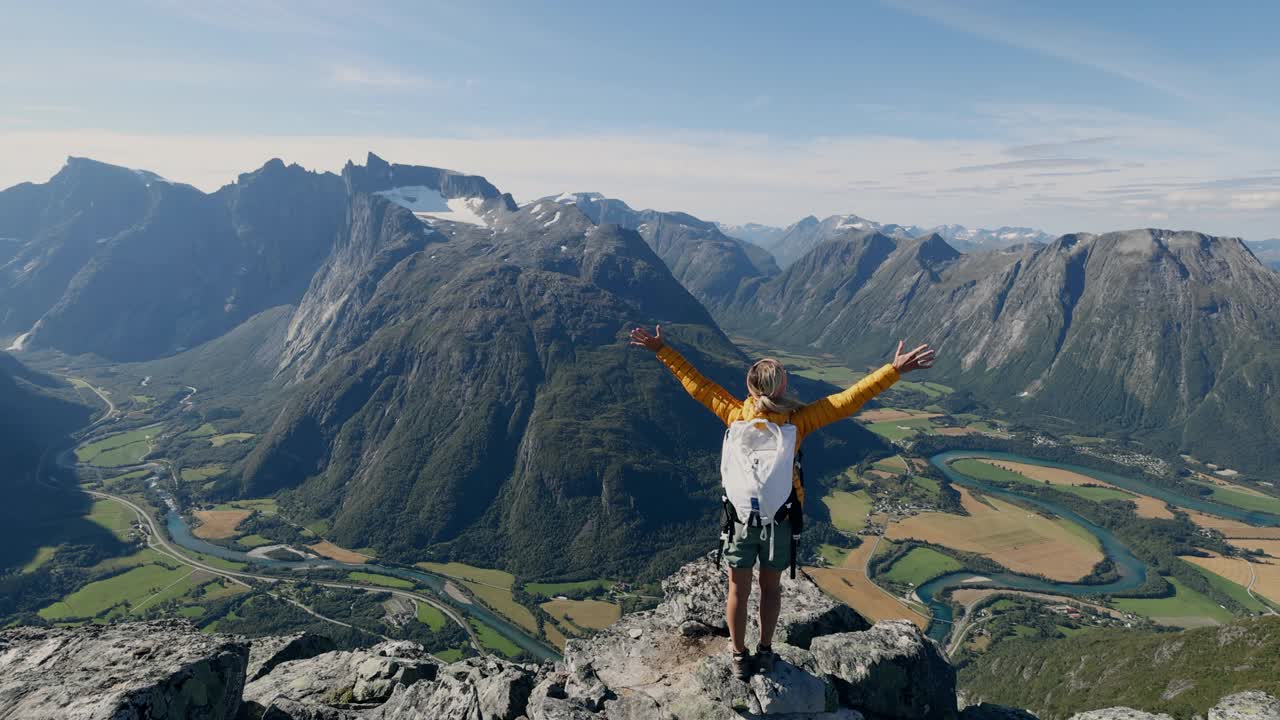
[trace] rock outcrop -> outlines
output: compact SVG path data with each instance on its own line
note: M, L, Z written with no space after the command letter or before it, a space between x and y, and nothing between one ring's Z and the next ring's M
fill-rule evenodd
M405 641L388 641L363 650L327 652L303 659L282 662L269 672L248 683L244 689L244 702L256 717L281 699L316 705L370 707L383 702L391 697L396 688L435 678L438 665L419 644Z
M1263 692L1255 691L1246 691L1225 697L1208 712L1208 720L1280 720L1280 700Z
M17 628L0 632L0 713L6 718L82 720L165 720L229 720L238 714L249 655L249 644L237 638L205 635L186 621L168 620L107 626L89 625L73 629Z
M22 628L0 632L0 715L17 720L54 717L75 720L165 718L260 720L721 720L775 718L799 720L1037 720L1025 710L985 703L957 709L955 674L936 643L911 622L886 620L869 627L864 619L823 595L807 576L784 580L784 609L773 646L778 656L772 671L755 673L745 683L732 672L727 633L718 617L728 588L722 571L705 558L685 566L663 584L668 597L656 609L627 616L593 637L568 642L563 662L527 666L485 656L444 664L411 641L388 641L365 649L337 651L326 639L309 634L253 639L203 634L184 620L61 629ZM1208 712L1208 720L1280 720L1280 701L1264 692L1230 694ZM1076 714L1071 720L1171 720L1170 716L1115 706Z

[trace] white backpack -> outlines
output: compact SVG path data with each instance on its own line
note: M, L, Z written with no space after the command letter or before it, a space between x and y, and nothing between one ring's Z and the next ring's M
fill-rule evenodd
M737 520L745 526L758 526L771 525L779 512L788 503L793 487L793 473L797 444L797 428L791 423L779 425L763 419L735 421L727 429L722 446L721 473L726 509L730 506L736 512Z

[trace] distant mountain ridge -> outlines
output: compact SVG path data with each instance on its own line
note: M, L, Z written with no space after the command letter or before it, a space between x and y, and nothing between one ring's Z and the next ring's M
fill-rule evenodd
M139 360L166 354L210 340L266 308L297 301L328 251L342 217L345 193L341 179L330 173L312 173L276 160L211 194L160 179L156 175L73 157L47 184L21 184L0 193L0 235L11 238L0 273L0 332L21 335L13 348L54 347L73 353L93 352L114 360Z
M1260 260L1274 269L1280 270L1280 238L1267 240L1257 241L1253 241L1246 243Z
M821 243L861 233L877 232L890 237L923 237L936 234L963 253L1003 248L1026 243L1048 243L1054 236L1033 228L1004 226L996 229L970 229L962 225L943 225L929 228L913 225L906 226L890 223L880 223L853 214L829 216L823 220L811 215L785 228L779 228L751 223L744 225L718 225L725 234L756 244L772 253L781 267L785 268Z

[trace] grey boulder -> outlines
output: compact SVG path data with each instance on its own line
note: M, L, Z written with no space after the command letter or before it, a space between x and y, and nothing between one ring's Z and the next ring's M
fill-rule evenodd
M249 645L235 638L204 634L186 621L164 620L103 626L93 624L67 629L24 627L0 632L0 704L5 718L58 718L66 720L104 720L165 719L222 720L236 717L249 656Z
M814 638L810 648L819 670L832 678L840 694L842 705L860 710L868 714L914 720L927 720L956 717L955 673L938 646L913 623L903 620L881 621L867 631L835 634Z
M283 662L261 677L245 686L244 701L251 712L260 713L270 702L281 698L314 705L378 704L389 698L397 687L411 685L421 680L435 678L437 665L419 644L401 641L388 641L363 650L328 652L308 658Z
M1280 700L1266 693L1259 691L1246 691L1222 698L1208 713L1208 720L1280 720Z

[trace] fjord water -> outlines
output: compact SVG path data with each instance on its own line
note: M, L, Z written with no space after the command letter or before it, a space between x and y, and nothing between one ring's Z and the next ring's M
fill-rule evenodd
M452 601L445 591L446 578L435 574L398 567L389 567L372 563L358 565L342 563L334 560L316 560L283 561L254 556L210 543L193 536L181 513L171 509L166 514L167 533L175 543L187 549L235 562L251 562L278 570L341 569L370 572L398 577L419 583L429 588L436 599L463 614L472 617L491 628L539 660L558 660L559 656L555 651L513 624L477 602L465 604Z
M929 628L929 635L940 641L950 632L953 615L950 604L939 598L946 591L981 576L991 581L967 583L972 587L996 587L1076 596L1127 591L1141 586L1146 580L1147 566L1124 546L1113 534L1062 505L1042 498L1013 492L954 470L949 463L962 458L980 457L1067 470L1110 483L1127 490L1155 497L1177 507L1197 510L1262 526L1280 525L1280 518L1262 513L1247 511L1179 494L1137 479L1073 465L1031 458L1015 454L990 451L947 451L932 456L929 462L955 484L980 489L985 493L1030 504L1076 523L1088 530L1097 538L1107 557L1114 563L1119 578L1106 584L1061 583L1010 573L985 573L959 572L943 575L920 586L916 591L918 598L929 606L934 618Z

